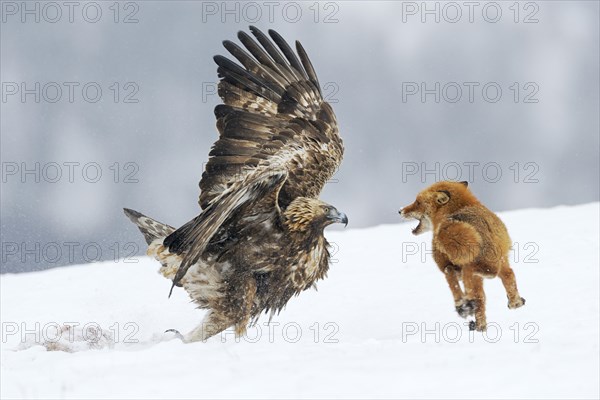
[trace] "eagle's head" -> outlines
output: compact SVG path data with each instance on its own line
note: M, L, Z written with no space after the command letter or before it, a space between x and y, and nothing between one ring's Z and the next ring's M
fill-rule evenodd
M293 232L305 232L318 230L322 231L325 227L334 223L343 223L347 226L348 218L344 213L340 212L334 207L317 199L302 197L298 197L291 202L284 212L284 222L288 229Z

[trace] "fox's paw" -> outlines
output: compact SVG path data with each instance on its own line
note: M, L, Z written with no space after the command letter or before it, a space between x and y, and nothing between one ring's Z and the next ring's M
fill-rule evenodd
M465 318L469 316L469 315L473 315L477 308L477 304L475 300L468 300L464 299L462 300L456 304L456 310L460 317Z
M508 308L511 309L515 309L523 306L524 304L525 306L526 301L524 298L520 297L516 300L515 301L511 301L509 300L508 304Z
M486 327L486 323L479 323L476 321L470 321L469 324L469 330L472 331L479 331L481 332L486 331L487 325Z

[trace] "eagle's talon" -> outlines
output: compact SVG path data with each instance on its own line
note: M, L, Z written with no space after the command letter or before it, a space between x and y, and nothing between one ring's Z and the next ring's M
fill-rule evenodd
M185 342L185 338L184 337L178 330L174 329L168 329L164 332L167 333L174 333L176 338L181 340L181 341Z

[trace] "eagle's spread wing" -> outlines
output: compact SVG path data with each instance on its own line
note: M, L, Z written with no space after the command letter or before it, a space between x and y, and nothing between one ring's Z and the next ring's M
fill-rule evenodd
M327 181L339 166L343 152L343 145L338 133L336 118L330 105L324 101L315 71L301 43L295 42L299 58L277 32L270 30L269 34L280 50L257 28L249 27L259 43L242 31L237 36L247 50L229 41L224 42L225 47L244 67L222 56L215 56L220 78L219 94L224 103L215 108L220 139L214 144L200 184L201 192L199 202L203 210L227 188L260 168L282 168L288 170L289 176L280 193L279 203L283 208L298 196L317 197Z
M312 65L300 43L296 42L299 59L279 34L270 29L269 34L277 47L258 28L250 27L259 44L242 31L238 36L247 51L229 41L223 42L226 49L241 63L243 67L222 56L215 56L220 78L219 93L224 103L215 108L220 138L214 145L200 183L201 192L199 202L203 210L201 214L166 238L164 242L170 251L183 255L183 261L174 281L175 285L184 276L188 268L198 260L211 239L228 219L234 218L240 211L255 207L263 210L266 204L271 210L285 207L296 197L317 197L327 181L337 169L343 156L343 145L338 133L336 118L330 105L323 100L318 80Z

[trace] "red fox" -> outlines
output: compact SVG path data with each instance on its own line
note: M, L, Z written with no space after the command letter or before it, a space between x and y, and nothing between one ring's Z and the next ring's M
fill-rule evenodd
M502 221L491 211L478 201L468 188L468 182L459 182L441 181L420 192L417 196L415 202L401 209L400 214L405 218L419 219L419 224L412 232L417 235L433 229L433 256L436 263L445 276L453 296L457 313L463 318L475 314L475 321L470 322L469 326L471 330L485 331L486 327L485 302L485 294L483 288L483 278L500 277L508 296L508 307L512 309L522 307L526 302L518 293L515 275L508 262L508 254L512 244L506 228ZM463 280L464 293L458 281Z

